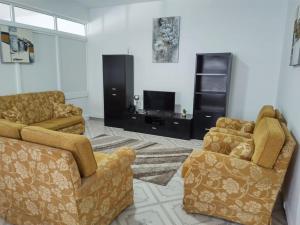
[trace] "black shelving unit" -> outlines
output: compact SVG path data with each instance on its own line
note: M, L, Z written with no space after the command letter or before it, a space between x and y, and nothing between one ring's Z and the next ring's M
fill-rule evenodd
M208 53L204 54L197 54L196 57L195 88L194 93L194 109L193 134L193 138L198 139L202 139L206 133L211 127L215 126L216 120L220 117L226 115L227 109L230 86L231 71L232 59L233 57L231 53Z

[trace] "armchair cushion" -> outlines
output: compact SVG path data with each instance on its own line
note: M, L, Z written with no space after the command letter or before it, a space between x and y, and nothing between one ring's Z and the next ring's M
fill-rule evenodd
M254 152L254 148L253 145L246 143L242 143L240 144L234 148L232 150L229 155L236 158L241 159L247 160L250 161L252 157Z
M241 136L242 137L251 139L253 134L249 133L236 130L224 128L216 127L214 127L210 129L210 132L217 132L222 133L229 134L237 136Z
M265 117L258 123L254 132L253 139L254 137L255 150L252 159L253 162L263 167L268 168L273 168L274 165L285 141L285 134L278 120L277 119Z
M20 140L21 139L21 135L20 133L21 131L26 125L21 124L12 122L9 121L4 119L0 119L0 136L9 138L18 139Z
M53 103L54 114L54 118L65 118L77 115L81 115L82 114L82 110L78 107L73 106L75 105L69 104Z
M275 111L273 107L274 106L268 105L266 105L262 107L258 115L256 120L256 124L260 122L259 121L265 117L267 117L274 118L275 116Z
M225 128L239 131L248 133L252 133L255 125L254 122L250 121L246 121L242 120L229 118L225 117L220 117L217 121L216 123L216 127L223 128Z
M90 142L85 136L70 134L63 133L42 128L38 127L29 126L24 128L21 132L21 136L23 140L44 145L57 148L66 150L71 152L74 158L77 163L80 173L82 177L87 177L95 173L96 169L97 169L97 165Z
M233 149L239 145L239 144L244 143L252 144L254 140L246 138L229 134L216 132L210 132L206 134L204 138L203 145L204 150L206 150L220 153L229 155L232 150Z

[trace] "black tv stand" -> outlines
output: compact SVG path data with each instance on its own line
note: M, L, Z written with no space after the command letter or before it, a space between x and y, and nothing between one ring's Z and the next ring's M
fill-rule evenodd
M124 130L150 134L170 137L175 138L185 139L187 140L191 139L192 115L188 115L184 117L180 114L172 112L164 111L144 111L140 110L140 111L133 113L127 112L125 117L124 126Z

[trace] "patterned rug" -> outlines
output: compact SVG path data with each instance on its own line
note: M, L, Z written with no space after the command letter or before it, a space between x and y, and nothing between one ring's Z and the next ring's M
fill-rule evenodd
M185 160L190 154L194 150L180 147L175 147L170 148L154 142L140 140L123 137L113 136L102 134L91 139L91 141L94 151L99 151L107 153L112 153L118 148L125 146L133 148L136 152L137 157L132 167L134 174L134 178L142 180L147 182L154 183L160 185L166 186L180 167Z

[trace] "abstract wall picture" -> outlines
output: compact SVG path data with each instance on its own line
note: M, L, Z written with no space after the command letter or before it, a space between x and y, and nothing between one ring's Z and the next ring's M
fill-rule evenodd
M1 62L6 63L34 63L34 52L33 35L31 30L18 28L9 26L0 25L0 52Z
M163 18L157 18L153 20L153 63L178 63L179 53L180 26L180 17L165 17Z
M300 65L300 6L298 6L297 11L297 13L294 26L293 40L291 56L291 63L289 63L293 66L297 66Z

